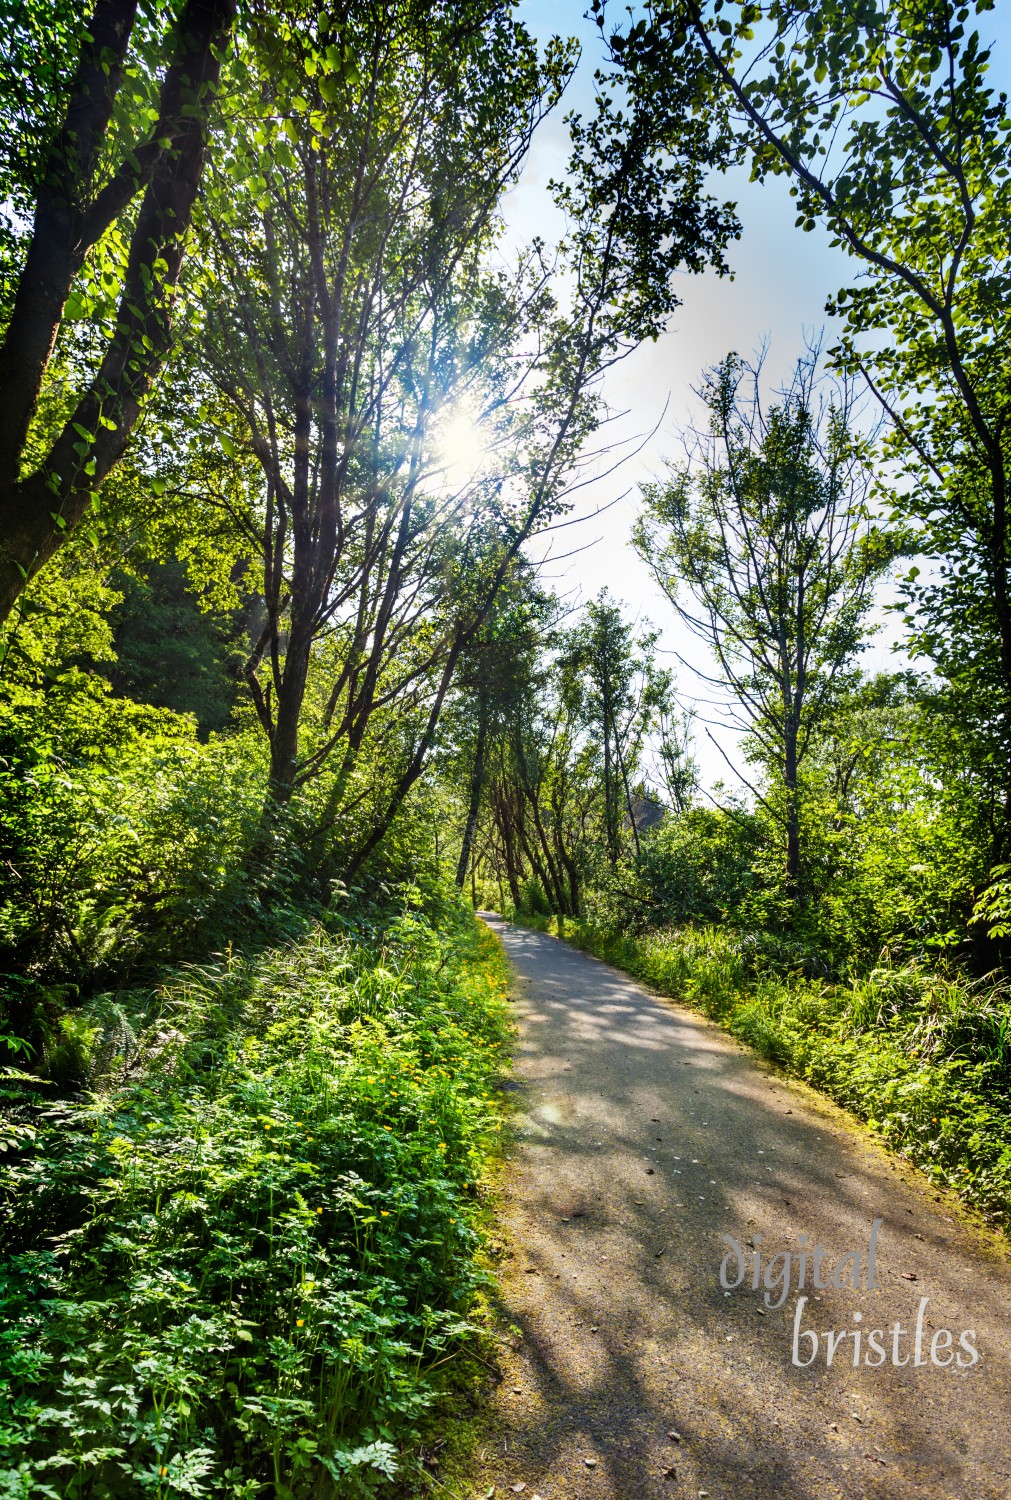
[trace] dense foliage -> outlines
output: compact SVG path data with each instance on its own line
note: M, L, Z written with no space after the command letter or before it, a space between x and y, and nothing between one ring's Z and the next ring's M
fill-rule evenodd
M418 896L402 909L312 923L254 959L226 957L172 974L159 989L97 1000L75 1017L75 1036L94 1091L86 1097L42 1103L17 1072L7 1080L6 1147L28 1146L7 1174L4 1188L0 1416L1 1491L8 1496L203 1495L315 1495L329 1476L342 1494L364 1494L398 1470L398 1453L432 1397L427 1371L462 1336L477 1277L473 1262L478 1179L499 1125L493 1086L505 1034L504 963L496 942L463 911L442 905L433 928Z

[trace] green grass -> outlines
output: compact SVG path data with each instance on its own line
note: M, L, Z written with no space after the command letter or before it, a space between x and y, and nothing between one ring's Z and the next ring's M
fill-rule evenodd
M992 1223L1011 1230L1011 995L1006 982L973 981L914 965L880 969L844 985L808 978L770 962L760 939L719 927L687 928L637 937L613 933L566 919L563 932L566 940L637 977L659 991L703 1012L742 1042L832 1097L868 1124L883 1141L923 1169L936 1182L953 1189ZM558 920L533 924L558 934Z
M409 1474L418 1426L434 1397L435 1371L469 1337L468 1312L486 1274L478 1267L480 1178L501 1126L493 1084L508 1031L504 959L497 941L471 917L457 912L439 932L416 914L402 915L382 933L313 929L291 946L178 973L163 990L126 1079L83 1098L44 1103L30 1081L6 1080L10 1119L0 1271L0 1495L22 1497L323 1496L368 1495Z

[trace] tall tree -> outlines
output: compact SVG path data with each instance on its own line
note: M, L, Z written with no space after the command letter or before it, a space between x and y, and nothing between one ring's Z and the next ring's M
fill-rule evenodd
M100 483L123 454L149 389L171 346L170 312L208 140L210 111L235 0L187 0L175 22L167 10L157 15L158 44L152 50L144 27L138 28L136 0L99 0L83 27L55 6L60 42L70 42L78 55L67 84L50 74L58 105L25 77L36 64L30 44L38 29L35 8L18 6L4 32L12 63L0 95L7 149L3 166L5 197L15 213L31 217L31 233L4 235L5 328L0 351L0 620L6 617L26 582L97 502ZM54 433L32 427L70 295L76 287L81 305L108 303L105 322L91 319L97 369L67 363L70 393L59 401ZM158 103L145 99L147 77L165 62ZM130 48L137 28L143 33L136 56Z
M436 418L475 372L500 360L502 289L480 269L499 195L524 155L532 131L565 75L569 60L560 54L542 72L529 40L501 5L434 8L408 0L399 5L359 4L340 17L307 16L303 27L260 13L247 65L259 128L236 135L205 209L207 254L217 273L200 350L210 377L231 408L230 425L219 441L253 460L263 475L262 509L253 522L260 541L265 614L244 674L271 753L267 811L281 808L336 755L340 788L354 768L374 709L407 695L442 670L447 632L430 628L454 566L450 553L468 527L475 545L487 523L487 487L441 485L432 435ZM331 666L321 733L306 745L301 733L311 666L324 670ZM428 630L428 650L414 652L420 629ZM236 204L233 180L246 184Z
M495 874L504 873L514 901L520 903L526 881L536 880L551 911L562 916L581 916L585 883L604 862L613 867L629 848L639 849L639 821L642 810L640 760L648 735L669 703L669 678L654 667L654 633L636 634L634 623L625 619L620 606L604 591L571 629L544 629L524 654L515 690L503 699L500 725L491 750L482 858Z
M532 131L568 76L570 50L553 43L543 63L509 5L488 0L442 8L407 0L394 6L368 3L297 26L263 13L248 57L258 128L231 143L208 199L205 244L216 274L203 347L209 373L233 413L220 441L260 465L263 492L251 524L261 549L266 618L245 676L272 753L266 822L325 767L336 766L330 820L359 760L375 710L410 702L415 726L386 764L389 792L366 840L347 857L352 869L373 850L424 767L453 676L532 532L558 512L581 448L600 417L602 371L646 337L656 337L677 300L673 270L723 264L721 250L735 223L702 192L704 144L672 161L640 131L633 140L605 107L588 125L575 121L572 173L557 195L570 223L561 255L564 293L552 296L544 247L534 245L512 278L487 268L499 196L524 156ZM436 417L474 387L487 425L502 425L508 457L472 484L448 488L434 471ZM330 672L321 734L304 736L306 691L316 669ZM233 179L247 185L236 204Z
M603 794L603 821L607 856L613 867L622 853L623 827L627 827L637 851L639 847L638 816L633 794L644 741L668 701L669 677L656 669L654 647L659 634L648 630L636 637L634 624L624 619L620 605L604 589L598 598L589 602L583 619L570 637L563 661L563 683L577 721L589 734L600 763Z
M454 699L442 729L454 750L445 763L444 774L452 766L463 773L466 796L466 810L455 882L462 890L472 866L480 816L495 758L517 715L519 706L531 693L538 656L558 605L535 586L529 574L520 573L500 594L481 631L461 658L454 686Z
M654 82L653 112L703 58L723 107L733 113L755 177L787 175L804 230L821 223L860 269L860 280L828 303L845 321L834 359L841 369L862 373L891 418L890 448L905 466L908 483L894 490L894 504L919 527L919 551L946 560L942 580L909 579L914 648L931 655L955 686L1000 786L1005 815L992 840L995 856L1011 847L1011 543L1008 506L1011 477L1011 237L1008 95L995 88L987 39L971 21L993 11L993 0L906 0L882 5L854 5L845 0L714 0L658 0L644 17L611 37L612 52L630 78L647 74ZM606 31L604 5L593 6Z
M785 829L787 889L794 900L801 896L800 770L813 734L828 709L839 675L863 646L862 620L870 603L872 584L891 560L887 541L874 525L865 504L872 476L850 429L849 391L838 387L835 403L820 404L814 358L801 361L779 400L765 411L758 388L758 372L732 355L708 373L700 392L711 414L709 431L692 435L687 463L672 467L669 481L644 486L645 509L634 532L634 543L683 621L714 653L723 683L735 699L735 722L747 728L776 777L780 796L768 804Z

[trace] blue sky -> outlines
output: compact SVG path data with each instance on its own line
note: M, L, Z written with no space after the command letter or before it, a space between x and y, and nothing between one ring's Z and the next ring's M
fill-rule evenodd
M714 182L714 192L737 201L743 232L728 252L734 280L710 274L684 278L681 306L658 343L643 346L607 376L606 395L611 407L630 413L615 429L626 438L650 432L668 406L658 431L618 473L582 491L575 514L587 516L625 491L632 491L604 514L558 532L552 542L556 555L581 545L586 550L543 569L555 588L572 597L593 597L605 585L634 612L661 629L665 664L675 668L684 699L711 699L713 692L677 662L677 654L704 670L713 670L706 652L677 621L646 567L630 548L629 535L638 507L636 481L662 473L664 455L679 454L678 432L698 410L692 390L703 370L733 349L748 357L768 341L767 371L774 385L787 376L804 346L804 335L832 329L823 309L828 295L853 278L854 263L830 245L824 232L805 233L794 226L795 212L784 180L750 184L743 170ZM545 232L551 209L545 190L549 177L563 174L568 149L563 107L541 127L520 181L503 204L508 230L519 239ZM584 54L565 106L588 110L592 102L592 74L602 55L596 28L584 19L582 1L561 5L529 0L518 9L521 17L539 39L556 32L579 38ZM733 780L722 757L700 730L696 751L707 783ZM889 619L863 660L867 666L889 666L895 627ZM735 734L712 729L725 754L740 761ZM714 710L703 703L700 711L711 719Z

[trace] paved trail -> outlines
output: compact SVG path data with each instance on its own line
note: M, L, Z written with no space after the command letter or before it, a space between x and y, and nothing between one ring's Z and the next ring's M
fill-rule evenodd
M863 1500L1007 1500L1011 1495L1011 1267L918 1176L865 1139L834 1106L779 1078L709 1023L648 993L611 968L552 939L488 917L515 965L514 997L522 1031L516 1057L521 1136L510 1167L503 1235L513 1249L502 1283L506 1313L524 1334L495 1395L496 1443L485 1448L473 1494L508 1497L518 1484L525 1500L631 1500L708 1495L714 1500ZM810 1287L801 1327L849 1332L828 1367L823 1346L807 1369L791 1362L798 1271L784 1307L767 1311L749 1282L726 1296L718 1282L723 1234L757 1242L762 1254L798 1250L801 1233L824 1248L828 1273L847 1250L865 1250L874 1218L882 1218L876 1257L877 1291ZM975 1330L979 1364L939 1369L930 1362L930 1340L941 1331ZM879 1368L853 1367L855 1311L864 1330L881 1328L887 1359ZM921 1367L911 1361L912 1334L898 1336L899 1369L892 1365L894 1323L913 1331L925 1296Z

